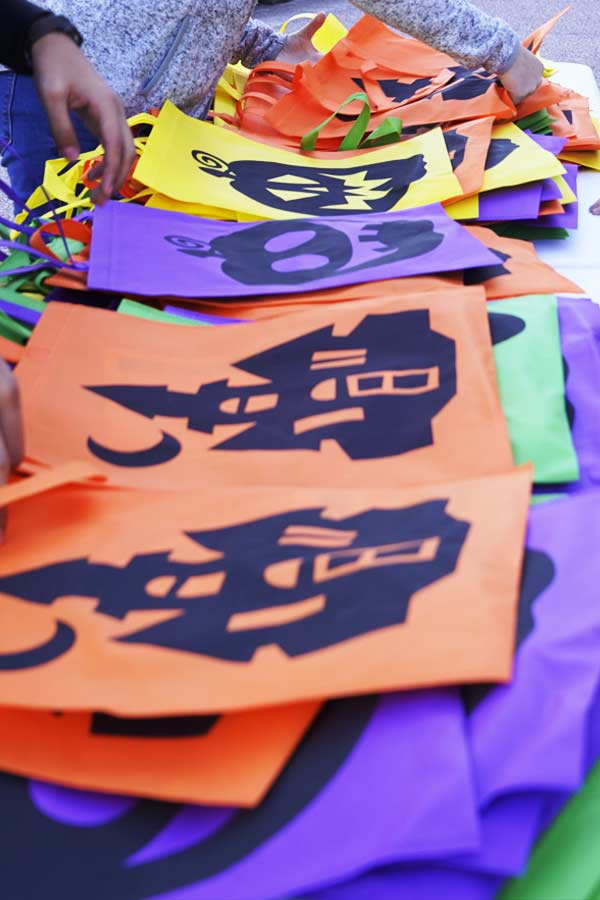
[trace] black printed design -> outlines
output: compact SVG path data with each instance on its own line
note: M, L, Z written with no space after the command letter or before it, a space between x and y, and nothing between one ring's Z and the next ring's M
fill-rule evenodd
M449 157L451 161L453 172L464 162L468 142L468 138L460 133L455 129L444 132L444 139Z
M328 519L320 509L299 510L213 531L187 533L189 538L220 556L210 563L183 563L172 560L168 552L135 555L123 568L80 558L0 578L0 591L31 602L50 606L62 596L95 597L97 612L123 621L131 611L179 611L178 616L118 638L121 643L146 644L233 661L249 661L260 646L278 645L288 656L304 655L383 628L404 623L413 593L453 572L470 526L446 513L447 500L435 500L408 508L369 511L341 520Z
M494 85L498 83L496 77L487 75L483 70L470 70L461 66L455 66L450 68L454 75L453 80L430 96L441 96L444 102L455 101L466 101L482 97L491 90Z
M95 827L67 826L38 811L31 798L27 780L0 773L0 799L4 815L11 826L3 837L0 859L4 892L13 900L28 900L45 897L67 900L107 900L108 888L111 900L142 900L202 882L227 870L263 846L310 805L343 767L367 726L376 708L377 698L365 696L327 703L289 763L263 802L255 809L240 812L208 838L165 858L161 856L133 865L128 862L133 855L155 843L184 806L143 800L115 820Z
M218 237L209 242L181 235L170 235L165 237L166 242L176 247L179 252L199 258L213 257L222 260L222 272L239 283L247 285L299 285L314 282L337 275L346 275L380 267L407 259L413 259L436 250L443 243L443 235L435 231L433 221L425 219L397 220L363 225L358 237L359 242L371 245L372 257L350 267L353 255L352 241L342 230L313 220L285 222L269 221Z
M385 212L393 209L406 194L411 184L425 178L427 168L424 156L419 154L409 158L335 169L293 165L257 160L238 160L229 164L223 160L202 150L193 150L192 155L200 170L204 173L228 180L234 190L265 206L305 215L346 215L351 212Z
M400 104L415 98L417 102L421 99L428 100L439 98L444 102L473 100L483 96L499 83L496 77L488 74L483 70L470 70L462 66L457 65L449 68L453 75L451 80L446 84L434 89L429 93L416 99L416 94L424 88L433 83L431 78L420 78L408 83L395 79L378 79L377 82L385 95L392 101ZM352 78L361 90L365 90L364 81L359 78Z
M509 139L503 138L492 138L486 160L485 170L488 171L505 161L512 153L518 150L519 146Z
M264 384L240 387L223 380L201 385L196 393L172 391L165 385L119 385L91 386L87 389L147 418L168 417L187 420L188 430L211 434L222 425L240 425L240 432L214 444L210 449L244 451L257 450L319 450L324 440L334 440L352 460L373 459L398 455L433 444L432 420L456 394L455 341L431 329L428 310L416 310L380 316L367 315L349 335L335 335L332 325L301 336L236 363L236 368L261 378ZM105 462L119 466L146 466L152 463L149 450L124 452L106 448L90 437L88 444L90 451ZM181 448L179 442L168 436L173 449L169 457L163 440L156 445L157 464L176 457Z
M165 739L204 737L208 735L221 717L219 715L173 716L142 718L133 719L114 716L103 713L97 713L92 716L91 729L91 735L128 738Z
M394 102L400 104L412 99L420 91L431 84L431 78L427 77L407 82L395 79L378 79L377 82L385 96ZM362 78L352 78L362 92L366 90L364 82Z
M42 644L31 648L8 653L0 653L0 671L7 671L24 670L39 667L61 656L70 650L76 640L76 635L72 628L58 619L55 624L52 636Z
M500 251L490 248L490 251L500 260L499 264L479 267L463 271L463 281L466 286L477 285L497 277L511 274L511 272L503 263L511 259L510 255L504 253Z
M517 335L523 332L526 328L526 322L521 317L505 313L495 313L488 313L488 317L493 346L495 346L513 338Z
M553 582L555 575L555 568L552 560L544 551L526 549L524 558L521 583L516 634L516 645L517 649L524 643L533 631L535 626L534 607L537 600L548 588ZM463 690L463 701L468 712L472 712L496 687L497 685L481 684L467 686Z

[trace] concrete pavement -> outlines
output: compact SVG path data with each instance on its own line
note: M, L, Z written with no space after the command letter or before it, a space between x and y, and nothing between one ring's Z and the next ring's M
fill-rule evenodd
M596 76L600 80L600 0L574 0L573 8L559 23L544 45L545 54L551 58L590 65L594 69ZM473 0L476 4L490 14L505 18L520 35L525 36L567 5L568 0ZM258 16L272 24L278 24L297 12L326 10L335 13L346 25L354 22L361 13L347 0L289 0L289 2L272 5L258 5Z

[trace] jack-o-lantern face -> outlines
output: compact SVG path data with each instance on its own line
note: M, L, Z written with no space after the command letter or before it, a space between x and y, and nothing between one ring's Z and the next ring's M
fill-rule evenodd
M304 215L345 215L351 212L384 212L392 210L407 192L411 184L424 178L427 170L424 156L416 155L404 160L396 160L344 168L330 169L255 160L238 160L230 164L200 150L193 150L192 155L203 173L228 179L235 190L264 205L298 213Z

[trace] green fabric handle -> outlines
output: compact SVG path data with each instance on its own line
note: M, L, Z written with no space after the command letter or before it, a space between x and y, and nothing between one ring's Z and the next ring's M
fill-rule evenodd
M489 226L495 233L501 236L529 241L546 240L565 240L570 237L570 233L567 229L561 228L548 228L526 225L522 225L517 222L509 222L505 223L496 223Z
M556 120L550 116L546 109L543 109L516 121L515 124L523 130L528 130L536 134L547 133L551 133L550 125Z
M310 152L315 150L319 134L346 106L355 101L363 101L362 110L338 148L341 151L373 148L397 142L402 134L402 121L396 117L387 117L372 134L365 138L371 118L371 112L368 97L364 92L357 92L346 98L343 102L330 116L302 138L300 146L301 150Z
M127 299L123 299L119 305L118 312L124 314L152 321L191 326L204 326L206 323L186 317L164 312L155 308L139 302Z
M369 136L364 139L360 145L361 149L366 149L383 146L397 142L401 139L403 125L402 120L396 117L390 116L383 121Z
M0 310L0 335L12 341L21 345L25 344L31 334L32 328L17 322Z
M361 112L348 133L340 145L340 150L352 150L357 148L365 134L370 120L370 109L368 97L364 92L358 92L348 96L329 117L302 138L300 148L304 151L314 151L320 132L347 106L354 101L363 101L363 106Z
M526 872L521 878L510 880L498 896L497 900L561 900L597 900L600 883L600 856L598 852L598 835L600 828L600 762L589 775L583 788L571 799L553 825L540 839L530 859Z

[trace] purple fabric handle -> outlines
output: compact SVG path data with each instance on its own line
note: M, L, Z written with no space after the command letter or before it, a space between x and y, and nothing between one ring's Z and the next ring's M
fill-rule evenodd
M23 234L28 235L32 235L36 232L36 228L31 226L27 226L23 224L19 224L8 219L3 216L0 216L0 224L4 225L12 230L18 231Z
M35 216L33 212L28 206L25 200L19 196L5 180L0 179L0 188L11 201L21 210L27 212L27 219L39 223L40 219ZM49 210L56 224L69 260L72 259L66 236L60 219L55 212L53 202L46 190L43 184L40 186L49 205ZM18 158L21 164L31 177L31 171L26 160L16 149L1 138L0 139L0 148L5 150L10 149ZM35 181L35 177L31 180Z
M0 189L13 203L19 209L27 213L29 219L37 220L32 210L28 206L26 202L21 198L5 180L0 178ZM6 144L0 137L0 147L6 148L10 145ZM12 146L11 151L18 155ZM22 157L19 159L23 162Z
M86 271L88 267L88 262L65 262L53 258L49 255L28 246L13 241L0 239L0 247L23 252L32 257L44 260L47 263L45 267L60 268L67 268L79 271Z
M0 271L0 278L5 278L20 275L24 275L36 272L43 271L48 268L47 264L43 263L25 266L7 270Z
M42 312L4 300L0 297L0 309L1 309L10 316L18 320L35 326L41 317Z

